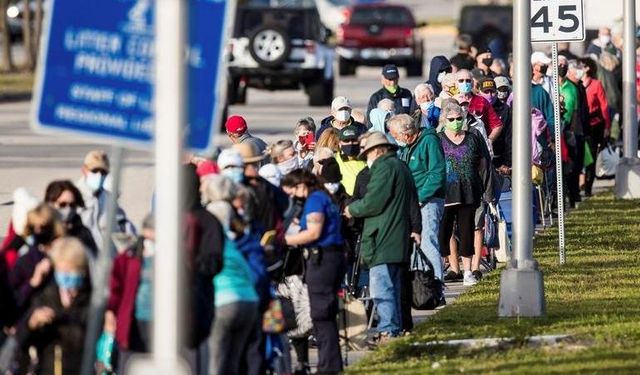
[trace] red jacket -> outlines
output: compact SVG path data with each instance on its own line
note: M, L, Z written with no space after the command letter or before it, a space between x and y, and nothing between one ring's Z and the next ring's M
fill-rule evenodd
M488 136L494 129L502 127L503 125L499 117L494 110L491 104L487 100L482 97L478 95L472 94L468 109L470 113L477 117L481 118L483 122Z
M140 278L142 264L141 257L137 254L135 250L129 250L124 253L119 255L115 258L111 274L110 283L110 294L108 302L107 309L115 314L117 325L115 338L120 348L127 349L129 348L130 331L134 316L136 296Z
M595 126L604 122L604 125L607 129L611 127L611 121L608 108L608 101L602 83L596 79L590 79L582 81L586 89L587 99L589 111L589 120L590 126Z

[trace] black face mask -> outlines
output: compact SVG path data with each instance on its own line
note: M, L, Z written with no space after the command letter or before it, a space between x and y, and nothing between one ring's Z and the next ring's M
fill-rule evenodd
M482 58L482 63L488 67L492 67L491 66L494 60L493 58L484 58L483 60Z
M358 155L359 151L359 145L357 144L348 144L350 145L345 145L341 146L341 150L342 154L348 157L353 157Z
M46 245L50 244L55 238L54 228L52 226L48 226L40 229L40 232L35 233L34 231L33 236L37 244Z
M567 74L568 70L568 66L564 65L559 65L558 68L558 73L560 77L564 78Z
M299 206L304 206L305 202L306 202L306 198L299 197L295 196L293 196L292 199L294 205Z
M545 75L546 75L548 68L548 66L546 65L541 65L539 69L540 74Z

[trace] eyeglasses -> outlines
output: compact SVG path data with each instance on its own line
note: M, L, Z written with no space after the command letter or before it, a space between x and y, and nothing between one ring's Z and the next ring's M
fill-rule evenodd
M75 202L56 202L56 206L63 209L68 207L72 208L76 208L77 206Z
M91 173L99 173L103 175L107 175L109 173L105 170L100 168L95 168L90 170Z
M463 119L464 118L460 116L460 117L451 118L447 118L447 119L449 122L458 121L462 121Z
M460 79L459 78L458 83L471 83L472 81L472 79Z

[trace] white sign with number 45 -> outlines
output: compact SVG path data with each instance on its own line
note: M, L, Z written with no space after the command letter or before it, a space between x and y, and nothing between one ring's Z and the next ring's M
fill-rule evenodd
M585 34L583 14L583 0L531 0L531 38L532 42L551 42L574 41L581 41L585 39Z

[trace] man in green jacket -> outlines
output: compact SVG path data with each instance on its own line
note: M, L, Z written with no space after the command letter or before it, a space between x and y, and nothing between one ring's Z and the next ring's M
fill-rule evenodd
M422 217L421 250L427 257L433 266L435 278L443 281L443 267L438 237L440 222L443 214L446 183L446 164L441 143L434 129L430 128L419 128L415 121L408 115L398 115L391 118L388 122L389 131L400 147L399 158L407 164L412 174L416 188Z
M411 245L411 228L410 215L411 203L416 199L416 191L411 174L406 164L399 160L396 155L397 146L390 143L385 135L379 132L368 133L359 156L367 160L371 176L365 196L361 199L352 203L345 208L345 217L365 218L362 236L362 258L369 268L369 285L371 296L375 303L379 320L377 329L381 342L398 335L402 328L400 299L401 291L401 276L404 268L408 268L409 252Z

